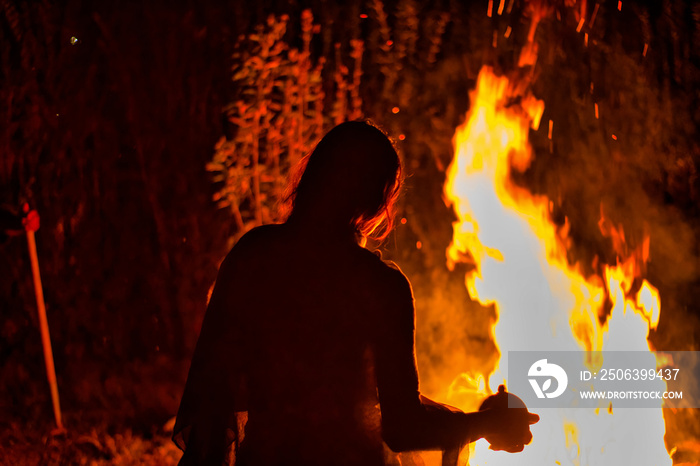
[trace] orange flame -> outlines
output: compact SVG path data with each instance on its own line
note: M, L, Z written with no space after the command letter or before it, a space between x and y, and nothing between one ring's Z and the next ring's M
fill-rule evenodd
M568 222L558 226L550 220L551 201L512 183L511 172L527 170L534 156L527 139L530 128L537 130L545 105L488 68L483 68L471 97L471 108L463 125L457 129L454 139L455 156L448 170L445 188L446 202L454 208L458 219L453 226L453 240L447 251L447 265L452 269L457 262L470 262L474 269L464 279L471 297L485 304L495 304L498 318L492 334L502 356L512 350L638 350L649 351L648 332L657 326L660 314L660 303L657 290L643 278L649 254L648 237L634 250L629 252L622 227L613 225L602 216L601 231L611 239L619 257L616 266L601 266L601 276L585 277L577 266L570 265L566 255L569 247ZM535 439L520 455L510 455L490 451L479 441L473 449L472 465L503 464L618 465L671 465L663 440L665 427L661 409L617 409L606 405L599 409L550 409L540 413L542 421L531 428ZM507 360L502 358L488 380L488 388L493 391L506 379ZM453 393L467 375L462 374L451 386L448 397ZM604 363L600 360L587 360L587 365L595 370ZM474 393L480 394L478 381L470 380Z

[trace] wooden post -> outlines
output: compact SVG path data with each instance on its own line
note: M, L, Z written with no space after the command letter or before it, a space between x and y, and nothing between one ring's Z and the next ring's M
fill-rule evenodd
M48 381L50 388L55 419L58 431L64 431L61 414L54 363L44 299L36 247L35 235L34 231L26 230L29 253L31 261L35 293L37 304L44 356Z

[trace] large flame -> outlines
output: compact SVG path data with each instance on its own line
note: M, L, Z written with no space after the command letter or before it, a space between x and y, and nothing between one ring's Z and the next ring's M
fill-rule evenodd
M497 77L490 68L484 68L479 75L476 89L471 95L471 107L465 123L455 133L455 156L448 172L444 194L459 218L454 225L453 241L448 250L448 266L458 262L470 262L475 268L466 278L466 285L472 298L496 307L498 318L492 334L502 356L487 385L493 392L505 379L508 364L503 355L512 350L587 351L616 350L651 351L647 339L649 330L657 325L659 317L659 298L655 288L641 278L648 255L648 240L637 251L623 251L624 235L621 229L612 227L602 218L601 231L612 238L620 257L615 267L603 267L603 276L584 277L577 267L569 265L567 258L567 224L558 227L550 219L551 200L537 196L511 182L511 170L526 170L533 156L528 140L529 127L537 129L544 107L544 103L516 89L505 77ZM477 442L470 459L471 465L671 465L671 460L664 446L665 427L660 402L658 409L616 409L611 405L598 409L539 409L541 421L532 427L534 441L522 453L513 455L489 450L485 441ZM603 361L586 361L593 370L598 369Z

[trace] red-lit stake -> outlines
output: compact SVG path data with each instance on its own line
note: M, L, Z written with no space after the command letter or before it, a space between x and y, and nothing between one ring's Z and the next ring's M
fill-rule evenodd
M44 356L48 381L50 386L51 395L55 419L58 433L64 431L61 414L52 349L46 312L36 247L35 235L34 231L26 230L27 236L28 246L32 269L34 286L37 304Z

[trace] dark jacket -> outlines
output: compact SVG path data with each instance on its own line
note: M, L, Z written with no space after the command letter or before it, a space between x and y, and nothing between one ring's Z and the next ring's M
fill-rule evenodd
M384 460L382 439L394 451L448 448L465 440L465 415L420 397L414 350L415 314L411 286L400 270L350 240L332 241L306 236L303 229L287 224L256 228L244 236L223 261L204 320L177 419L174 440L186 451L180 464L222 464L227 446L233 444L238 465L382 465ZM244 434L237 426L244 410L248 416Z

